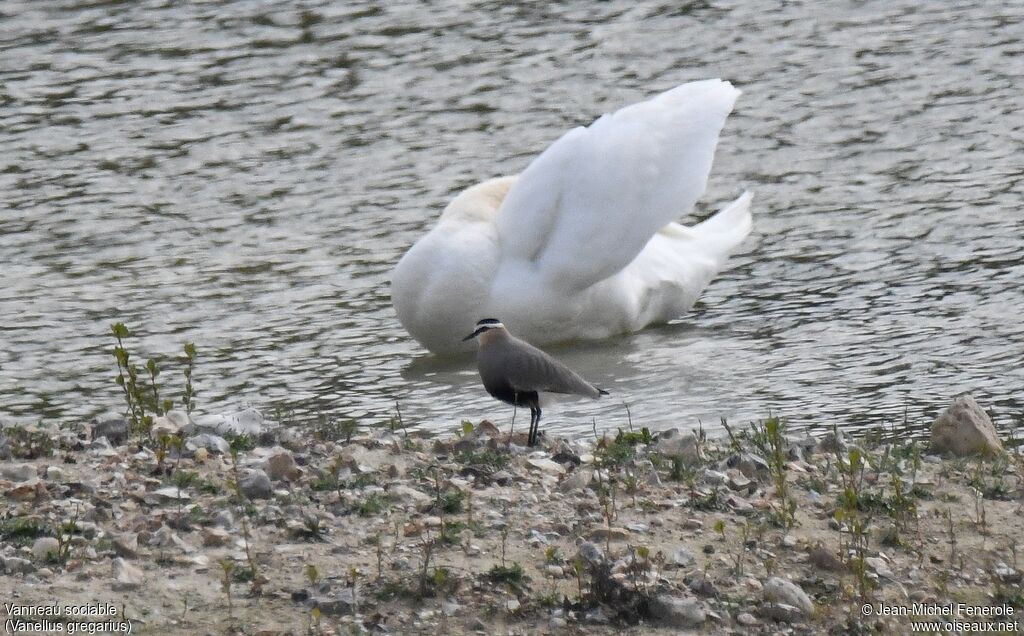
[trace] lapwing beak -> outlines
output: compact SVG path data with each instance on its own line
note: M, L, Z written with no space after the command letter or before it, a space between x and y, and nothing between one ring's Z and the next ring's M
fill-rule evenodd
M463 342L472 339L477 336L480 332L480 330L477 330L462 339Z

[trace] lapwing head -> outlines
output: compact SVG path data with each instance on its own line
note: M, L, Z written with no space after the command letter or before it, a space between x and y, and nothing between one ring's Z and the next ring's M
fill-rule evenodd
M492 318L486 318L477 322L475 330L463 339L463 341L469 340L478 336L488 331L496 329L505 329L504 325L498 319Z

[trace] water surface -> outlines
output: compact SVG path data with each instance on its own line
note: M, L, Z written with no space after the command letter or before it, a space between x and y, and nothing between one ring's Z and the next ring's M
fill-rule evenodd
M441 431L485 416L507 426L512 412L484 394L470 360L438 362L406 335L390 307L388 271L458 190L488 177L514 173L570 127L688 80L723 76L745 91L726 126L699 218L747 188L755 191L753 235L691 313L677 323L605 342L555 350L557 355L612 392L614 400L561 404L545 411L546 427L571 434L626 425L626 402L634 423L657 428L750 421L775 411L801 427L858 429L890 422L925 424L957 393L970 390L1009 429L1024 410L1024 222L1021 150L1024 146L1024 7L1020 3L802 2L573 2L516 6L501 2L377 3L226 1L201 2L70 0L47 2L9 0L0 7L0 198L0 416L77 420L119 408L109 324L123 320L141 335L129 343L141 356L173 357L188 340L200 349L195 378L200 409L219 412L247 403L303 423L318 415L379 423L401 408L405 423ZM163 361L166 392L180 394L179 365Z

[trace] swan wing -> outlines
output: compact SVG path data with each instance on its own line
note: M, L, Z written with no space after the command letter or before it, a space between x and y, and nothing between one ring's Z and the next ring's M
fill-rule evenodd
M644 101L603 116L587 127L579 127L566 133L533 161L519 177L500 206L496 222L503 259L530 263L548 286L567 292L576 292L614 274L631 262L658 230L690 210L705 189L719 134L740 92L725 81L715 79L684 84Z

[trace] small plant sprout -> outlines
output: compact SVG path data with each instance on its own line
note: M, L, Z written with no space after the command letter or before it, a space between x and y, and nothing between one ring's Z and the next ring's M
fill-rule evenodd
M233 610L233 603L231 589L232 573L234 569L234 562L228 558L224 558L219 561L222 571L222 590L225 594L227 599L229 614L229 620L234 623Z
M435 567L432 573L432 582L438 595L441 596L447 583L449 582L450 576L450 570L445 567Z
M428 577L430 562L434 546L434 541L427 534L421 544L422 561L419 579L419 586L417 596L420 600L426 597L430 580Z
M501 525L501 566L505 568L506 560L506 555L507 543L510 530L510 526L507 521Z
M363 573L354 565L350 565L348 571L348 587L353 590L353 595L352 612L354 617L358 613L358 609L356 600L359 596L355 593L357 590L357 584Z
M160 400L156 379L159 374L159 370L154 359L147 359L146 368L150 375L150 387L152 394L153 404L157 415L162 415L167 411L171 409L173 402L169 400Z
M659 550L654 556L652 561L655 568L655 573L654 580L657 581L661 579L663 569L667 561L667 559L663 551ZM706 575L706 568L705 571L705 579ZM705 567L707 567L706 563Z
M316 565L312 564L307 564L305 568L305 575L310 586L316 586L321 579L321 575Z
M126 415L131 433L140 436L148 432L152 425L154 416L163 415L173 407L173 400L160 398L158 382L160 370L155 359L148 359L143 369L136 366L130 353L125 344L125 340L131 336L131 332L124 323L111 324L111 330L116 342L113 352L116 361L118 373L115 380L124 395L126 404ZM194 368L195 348L193 342L185 345L185 356L184 363L185 389L182 395L186 413L193 411L195 391L191 381Z
M321 632L320 624L322 613L319 606L314 606L310 611L310 621L311 619L310 631L314 634L318 636Z
M254 596L262 593L262 586L265 581L259 572L258 565L251 550L251 537L245 509L243 508L240 518L243 534L245 551L251 577L251 591ZM244 506L247 500L240 486L238 466L238 452L248 440L241 436L236 436L230 442L230 448L232 483L239 504Z
M179 523L184 522L185 518L182 512L182 504L184 499L183 492L196 482L198 477L196 473L189 471L176 471L172 477L172 482L177 488L178 493L177 500L177 519Z
M148 430L153 417L147 414L145 402L142 398L142 391L139 381L137 368L131 360L131 356L128 350L124 345L124 340L131 335L127 327L122 323L115 323L110 327L117 343L114 348L113 353L117 363L118 371L115 381L123 390L127 406L127 415L130 420L132 432L139 434Z
M439 469L435 467L433 471L435 491L436 505L439 512L440 522L440 539L442 543L445 541L445 507L442 496L443 496L443 491L441 477L441 473Z
M730 449L734 452L740 452L742 449L742 445L736 435L734 434L725 417L721 417L720 422L723 428L727 433L730 440Z
M947 507L943 512L943 515L947 523L950 547L950 553L949 560L951 566L957 559L957 536L955 531L953 518L950 511Z
M195 404L194 400L195 392L192 382L192 377L196 353L196 349L194 343L188 343L184 346L185 362L185 366L183 372L185 379L185 386L182 398L182 402L187 414L193 411Z
M400 429L403 431L403 434L406 439L408 438L408 432L403 421L399 404L396 400L395 407L396 415L389 418L389 428L393 433Z
M627 470L627 473L623 481L627 493L631 496L633 507L637 508L637 494L639 490L639 481L635 473L631 470Z
M559 565L565 562L565 560L558 546L549 546L545 551L545 563L551 565Z
M358 421L354 418L345 418L340 422L339 427L342 434L344 435L346 444L351 442L352 438L358 430Z
M530 578L526 576L522 567L518 562L513 562L511 566L498 565L494 565L486 575L487 579L494 583L505 584L514 589L518 589Z
M745 521L741 527L741 540L734 557L733 574L738 577L742 577L744 572L744 564L745 554L749 537L750 527L748 522Z
M303 522L302 535L306 538L312 541L324 541L324 529L320 517L315 514L303 514L302 519Z
M56 553L50 552L47 556L48 560L57 563L63 564L67 562L70 556L71 542L72 535L80 531L79 527L77 523L80 515L80 506L76 505L75 514L68 520L55 526L55 533L58 544Z
M723 519L717 519L714 524L713 529L720 535L722 540L725 540L725 523Z
M605 532L606 543L605 550L606 554L611 554L610 544L612 532L612 522L615 516L614 503L614 498L608 494L600 494L599 501L606 526L606 534ZM609 482L609 492L614 493L614 482Z
M648 591L648 574L650 563L650 549L646 546L638 546L635 548L629 547L630 557L630 562L627 569L634 590L642 590L645 596Z
M584 562L582 556L576 556L572 562L572 570L577 582L578 588L578 602L582 603L584 599L583 588L583 584Z
M773 508L774 516L777 522L786 529L792 528L795 523L796 502L789 494L787 479L787 458L786 441L784 436L785 422L779 418L773 415L758 426L751 424L751 435L750 440L767 459L770 473L772 477L779 502L777 508Z
M379 581L382 577L382 569L384 554L384 544L382 534L378 531L373 538L375 549L377 568L377 578Z
M867 600L872 583L867 574L867 565L866 560L868 548L870 520L869 512L860 512L864 498L863 487L866 464L860 450L854 448L849 450L847 457L843 457L841 451L836 450L838 464L843 485L839 508L835 511L835 517L840 526L845 525L854 554L847 558L848 565L857 578L858 589L861 600ZM845 554L849 554L849 550L840 550Z

